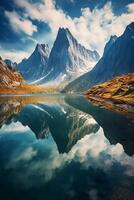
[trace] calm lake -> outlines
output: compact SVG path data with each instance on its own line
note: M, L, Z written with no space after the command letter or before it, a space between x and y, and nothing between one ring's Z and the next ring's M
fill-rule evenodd
M134 200L134 194L133 189L134 187L134 120L130 119L125 116L95 106L88 102L84 97L80 96L48 95L42 96L0 96L0 199L3 200L76 200Z

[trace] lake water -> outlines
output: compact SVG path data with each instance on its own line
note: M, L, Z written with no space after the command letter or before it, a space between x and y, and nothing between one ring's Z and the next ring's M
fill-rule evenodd
M96 107L80 96L45 95L43 96L12 96L0 98L0 199L3 200L60 200L134 200L134 195L133 191L134 185L134 121L124 116L114 113L103 108Z

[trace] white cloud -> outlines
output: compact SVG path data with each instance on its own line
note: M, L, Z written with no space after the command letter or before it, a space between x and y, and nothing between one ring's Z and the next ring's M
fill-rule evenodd
M18 155L13 157L15 158L12 160L12 163L16 164L18 162L23 161L27 162L34 158L37 154L37 151L32 148L33 147L29 147L25 149Z
M17 62L18 63L23 59L28 57L30 53L31 52L23 51L19 51L21 50L15 51L11 51L0 49L0 55L4 61L4 59L9 59L13 62Z
M19 122L12 122L11 124L7 125L5 124L1 127L0 132L1 133L5 133L18 132L18 133L25 132L30 130L28 126L24 126Z
M82 44L88 48L94 48L100 52L102 54L105 43L109 38L110 36L115 34L119 36L120 35L122 34L125 28L129 23L133 21L134 17L134 4L129 4L128 7L128 13L124 13L119 16L115 16L112 10L112 6L110 2L107 3L104 7L100 9L96 7L96 8L91 11L90 8L86 8L82 9L81 10L82 13L80 17L72 19L70 16L63 12L63 10L55 7L55 2L52 0L42 0L42 3L37 5L38 4L32 4L27 0L22 0L20 1L14 0L18 6L24 9L26 13L30 18L42 21L48 24L51 30L51 36L53 39L56 35L57 31L59 27L68 27L74 35Z
M37 31L37 27L35 25L34 26L30 20L26 19L23 18L14 11L13 12L5 11L5 15L8 19L13 30L17 32L20 32L21 31L27 34L28 35L32 36L33 32L36 32Z
M87 152L89 152L90 151L92 156L94 157L98 157L100 153L100 152L105 151L106 151L108 143L108 142L104 135L103 130L101 127L96 134L91 134L87 135L79 141L78 142L72 149L70 152L71 156L69 157L75 157L77 153L77 157L81 158L80 159L80 162L82 162L87 158L86 155L87 157ZM98 142L99 140L99 144Z
M81 9L81 16L73 19L70 16L63 12L63 10L55 7L55 2L52 0L42 0L42 3L31 3L27 0L23 0L19 1L18 0L14 0L17 6L23 8L25 12L25 19L18 15L15 11L13 12L5 11L6 16L7 16L14 31L20 32L21 31L25 32L27 35L32 36L33 32L37 31L37 27L27 18L35 19L43 22L48 24L51 30L51 32L47 34L45 33L40 37L41 42L51 43L51 45L54 41L59 27L68 27L72 33L78 40L81 43L87 48L94 49L98 50L101 55L103 52L104 46L106 42L107 42L111 35L116 35L118 36L122 34L125 28L129 23L133 21L134 17L134 3L127 6L128 10L128 13L124 13L119 16L115 16L112 10L112 6L110 2L104 5L104 7L100 9L96 7L92 11L88 8ZM28 57L31 52L23 51L12 52L0 49L0 53L3 58L8 58L13 61L20 62L24 57Z
M7 168L17 168L22 160L25 167L26 165L26 170L24 174L20 173L18 177L22 183L21 187L28 187L38 184L35 179L35 182L29 178L34 174L38 174L40 178L40 183L49 181L54 178L57 170L62 170L65 166L68 167L72 161L80 163L83 169L88 169L91 167L95 169L105 170L106 175L107 174L111 173L111 170L113 167L118 168L118 163L123 167L125 171L123 173L128 176L133 176L134 172L134 168L133 166L134 160L134 156L130 157L125 153L123 148L121 144L111 145L105 136L102 128L100 128L96 134L92 133L86 136L77 142L68 154L64 153L65 154L59 154L59 153L53 139L50 146L44 145L45 149L44 156L37 160L35 157L37 154L40 155L40 151L33 148L32 146L23 148L22 151L17 151L12 155ZM97 191L93 189L94 190L89 192L90 197L93 199L97 198ZM40 142L39 140L36 144ZM46 141L46 145L47 143L49 141ZM24 184L27 183L27 185Z
M89 192L90 199L93 200L98 200L99 198L98 197L97 190L95 189L91 189Z

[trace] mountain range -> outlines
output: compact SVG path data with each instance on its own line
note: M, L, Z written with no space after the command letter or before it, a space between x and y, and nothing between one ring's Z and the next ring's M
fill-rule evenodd
M5 124L9 124L13 122L19 122L25 126L30 128L35 135L37 139L42 139L46 138L47 139L49 135L51 135L56 144L58 148L59 153L68 153L77 142L79 140L85 136L85 135L94 134L100 129L99 125L93 120L91 116L69 106L65 103L63 99L59 99L55 99L55 103L52 104L53 98L47 99L43 103L43 97L38 97L36 98L31 96L27 97L23 96L18 96L15 98L10 99L9 97L5 97L2 99L0 99L0 107L1 111L0 116L0 128ZM50 100L51 104L48 103Z
M89 115L84 114L76 109L71 108L66 104L59 105L58 102L56 104L51 104L39 103L39 102L36 104L32 104L27 106L23 108L19 114L15 117L14 116L14 121L17 122L17 121L21 122L24 126L28 126L35 134L38 139L45 138L47 138L50 133L57 145L58 149L60 153L69 152L71 149L77 142L79 140L83 137L88 134L95 133L99 130L99 125L94 121L92 119Z
M96 134L101 126L103 129L105 136L109 141L110 143L114 145L118 143L122 144L125 151L129 156L134 154L133 142L134 138L133 129L134 131L134 124L131 119L117 113L112 112L106 109L96 106L89 102L82 96L71 96L67 95L64 99L59 99L55 95L54 99L52 96L47 97L41 96L14 96L12 99L8 96L7 98L6 96L0 99L0 128L5 124L9 124L13 122L19 122L26 126L30 128L35 135L37 139L46 139L51 135L55 142L57 146L60 154L61 153L69 152L76 143L82 138L87 135Z
M12 66L8 64L6 64L4 60L0 57L0 94L25 94L42 93L55 92L56 88L52 87L54 88L43 86L42 86L34 84L30 84L26 81L24 79L22 75Z
M53 46L50 52L48 45L42 44L37 44L37 45L34 51L31 56L27 59L23 59L17 66L18 71L22 74L25 80L39 84L43 84L51 81L52 82L54 81L58 83L69 82L80 76L88 71L90 71L95 64L99 59L99 55L97 51L92 51L85 48L85 47L78 43L78 42L67 28L59 28L59 30L55 41Z
M25 84L26 87L23 88L23 94L29 88L30 93L32 92L35 83L39 85L41 84L52 83L51 87L52 86L63 85L63 86L69 82L70 82L61 92L84 92L95 85L99 84L112 79L112 78L120 75L134 72L134 22L133 22L127 26L124 32L120 37L112 36L105 46L103 55L94 68L92 64L98 61L99 55L96 51L92 51L85 48L85 47L78 43L69 30L70 29L60 28L59 29L57 36L51 51L47 45L43 44L37 44L35 49L33 53L27 59L23 59L19 64L14 63L7 59L4 61L0 58L0 68L1 72L0 77L0 88L20 88L17 86L21 86ZM28 85L24 80L34 84ZM40 92L45 92L43 87ZM35 88L39 91L39 88ZM71 80L76 79L73 81Z
M127 26L124 32L121 36L117 38L116 36L110 38L109 42L106 44L102 58L99 61L92 70L86 73L66 86L63 91L64 92L80 92L88 90L88 89L97 84L102 83L122 74L134 72L134 22Z

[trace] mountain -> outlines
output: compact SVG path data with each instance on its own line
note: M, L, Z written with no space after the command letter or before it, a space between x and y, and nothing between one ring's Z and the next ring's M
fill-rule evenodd
M18 121L22 123L24 126L28 126L35 134L38 139L43 138L47 138L50 133L55 142L57 146L60 153L69 152L73 146L77 143L77 141L84 137L85 135L98 132L99 126L90 116L70 107L63 103L64 104L58 104L58 101L56 104L52 104L44 103L43 104L38 102L37 104L32 104L24 107L18 115L14 117L14 121Z
M63 92L78 92L85 91L95 85L109 80L116 76L123 74L128 73L134 72L134 22L133 22L127 26L126 29L123 34L119 37L113 40L110 39L109 43L106 44L105 50L102 57L92 70L83 75L69 84L64 88Z
M0 58L0 86L1 90L4 88L16 88L20 87L23 82L23 78L22 77L16 70L11 67L13 66L8 65L3 61L1 57Z
M44 76L48 62L48 59L50 51L48 45L42 44L37 44L35 49L33 53L32 54L28 59L24 59L18 64L17 69L20 71L26 81L27 80L28 82L32 82L42 78Z
M52 87L54 88L49 87L41 86L34 84L30 84L25 81L22 76L16 69L11 66L6 64L2 59L0 56L0 94L25 94L42 93L46 93L51 92L51 93L56 91L56 88Z
M90 70L91 70L94 65L99 59L99 55L96 51L92 51L85 48L85 47L78 43L69 30L70 29L59 28L59 30L57 36L50 54L48 62L48 66L45 74L45 78L38 82L39 83L45 83L49 81L66 82L73 80L77 77Z
M114 36L111 36L109 40L106 44L104 48L104 52L105 54L114 43L117 39L118 37L116 35L112 35Z
M9 59L5 59L4 62L8 65L9 65L13 68L17 68L17 63L15 62L13 62Z
M0 128L5 124L9 124L13 122L19 122L25 126L29 127L35 135L37 139L47 138L50 134L57 146L60 153L69 152L76 143L82 138L86 135L95 133L99 130L100 126L96 122L91 116L80 111L74 108L69 106L65 103L63 98L51 96L47 97L43 96L15 96L11 99L8 95L0 99L0 110L1 108L0 117Z

